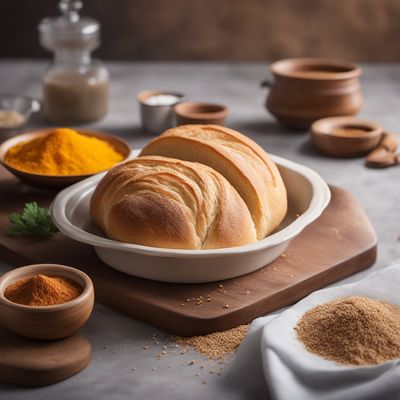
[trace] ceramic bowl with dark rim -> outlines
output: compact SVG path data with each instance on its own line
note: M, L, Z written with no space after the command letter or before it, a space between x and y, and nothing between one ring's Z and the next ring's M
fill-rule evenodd
M10 330L26 337L42 340L52 340L64 338L72 335L78 331L81 326L87 321L92 311L94 303L94 291L92 281L86 274L79 270L68 266L53 264L37 264L14 269L4 274L0 278L0 322ZM76 298L68 302L60 304L45 306L32 306L15 303L7 299L4 294L6 288L18 281L38 275L43 274L49 276L56 276L72 280L82 287L82 293Z
M32 186L51 189L57 189L66 187L94 175L96 173L72 175L49 175L32 173L19 170L9 165L4 161L7 153L10 148L22 142L26 142L48 134L55 129L53 128L47 128L28 132L22 133L7 140L0 145L0 163L9 171L25 183ZM112 145L123 157L122 162L126 161L129 157L131 153L131 149L128 143L116 136L96 131L79 129L78 132L84 135L101 139Z

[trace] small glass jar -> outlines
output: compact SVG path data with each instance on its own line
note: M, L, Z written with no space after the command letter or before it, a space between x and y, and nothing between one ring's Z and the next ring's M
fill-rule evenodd
M79 17L79 11L83 5L80 1L70 0L61 0L59 6L63 15L55 18L46 18L39 24L40 42L45 48L54 52L54 62L47 70L43 78L43 101L45 115L52 122L58 124L72 124L87 123L99 120L106 115L108 107L109 74L106 68L100 61L91 59L91 52L100 45L99 39L100 25L95 19Z

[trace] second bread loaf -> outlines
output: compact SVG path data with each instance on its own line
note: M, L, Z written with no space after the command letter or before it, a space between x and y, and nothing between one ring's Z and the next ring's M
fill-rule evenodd
M154 155L177 158L183 160L198 162L207 165L222 174L235 188L245 202L251 214L257 230L257 238L261 239L276 229L286 215L287 209L287 196L284 184L278 169L268 156L265 151L252 140L236 131L216 125L186 125L170 129L150 142L141 152L141 156Z

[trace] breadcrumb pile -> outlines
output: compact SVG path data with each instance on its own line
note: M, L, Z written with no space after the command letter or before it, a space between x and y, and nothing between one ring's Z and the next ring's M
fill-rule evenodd
M248 330L248 325L241 325L237 327L226 331L212 333L204 336L184 337L173 337L173 341L181 345L193 347L200 353L210 359L217 359L225 357L229 355L235 351L243 340Z
M295 328L299 340L303 343L307 350L329 360L335 361L340 364L359 365L379 364L392 359L400 358L400 307L386 302L358 296L351 296L322 304L306 312L299 321Z

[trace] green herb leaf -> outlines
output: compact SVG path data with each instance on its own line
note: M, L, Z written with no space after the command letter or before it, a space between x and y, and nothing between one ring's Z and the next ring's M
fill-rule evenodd
M36 202L26 203L24 208L20 214L14 213L9 214L9 220L11 224L7 231L7 235L19 237L24 236L47 237L54 235L58 230L51 219L50 213L48 208L41 207L40 208Z

